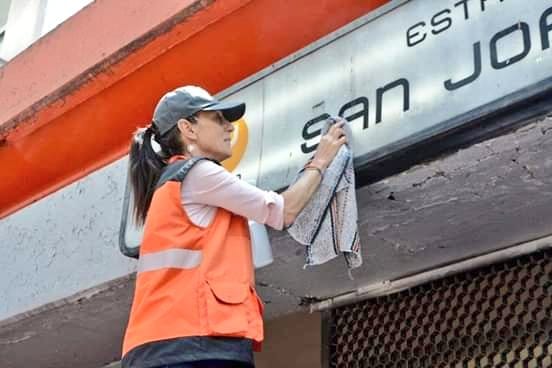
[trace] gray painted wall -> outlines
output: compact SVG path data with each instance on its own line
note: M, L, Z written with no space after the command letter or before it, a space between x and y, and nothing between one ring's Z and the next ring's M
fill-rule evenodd
M127 159L124 158L33 204L0 221L0 318L2 320L40 306L72 295L83 290L131 273L134 269L135 262L121 255L118 248L118 234L126 174Z
M0 0L0 31L6 23L11 0Z
M0 57L8 61L30 46L41 37L72 16L94 0L73 0L69 1L63 0L0 0L0 30L5 23L5 33L3 41L0 44Z

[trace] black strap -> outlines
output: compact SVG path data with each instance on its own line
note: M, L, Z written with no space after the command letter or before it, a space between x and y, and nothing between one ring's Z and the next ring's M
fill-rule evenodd
M195 157L185 160L178 160L166 166L163 171L157 183L156 188L157 189L169 181L175 181L182 182L190 170L194 165L200 161L204 160L208 160L220 165L217 161L207 158L203 157Z

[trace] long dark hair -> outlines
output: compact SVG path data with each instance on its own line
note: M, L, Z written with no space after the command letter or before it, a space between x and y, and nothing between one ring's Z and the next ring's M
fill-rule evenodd
M135 133L131 143L129 157L129 172L130 182L133 194L134 204L133 211L135 222L139 225L144 223L148 212L156 185L163 170L167 164L167 160L174 155L179 155L185 153L185 148L180 136L180 132L177 125L161 136L153 123L149 127L138 129ZM162 151L156 152L152 146L152 137L159 145Z

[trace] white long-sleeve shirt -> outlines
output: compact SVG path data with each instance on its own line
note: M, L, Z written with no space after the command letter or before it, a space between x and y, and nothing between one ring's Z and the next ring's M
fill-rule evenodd
M218 207L222 208L239 215L279 230L283 229L283 217L284 201L282 196L272 191L264 191L239 179L221 166L207 160L201 160L192 167L182 182L181 199L184 208L191 221L198 226L207 227L213 220Z

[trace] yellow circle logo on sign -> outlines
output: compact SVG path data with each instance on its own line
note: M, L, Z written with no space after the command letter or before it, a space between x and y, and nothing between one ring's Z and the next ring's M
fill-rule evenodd
M232 156L221 163L227 170L231 172L237 167L241 160L246 150L248 142L248 128L245 120L246 119L242 118L232 124L234 124L234 130L231 136Z

